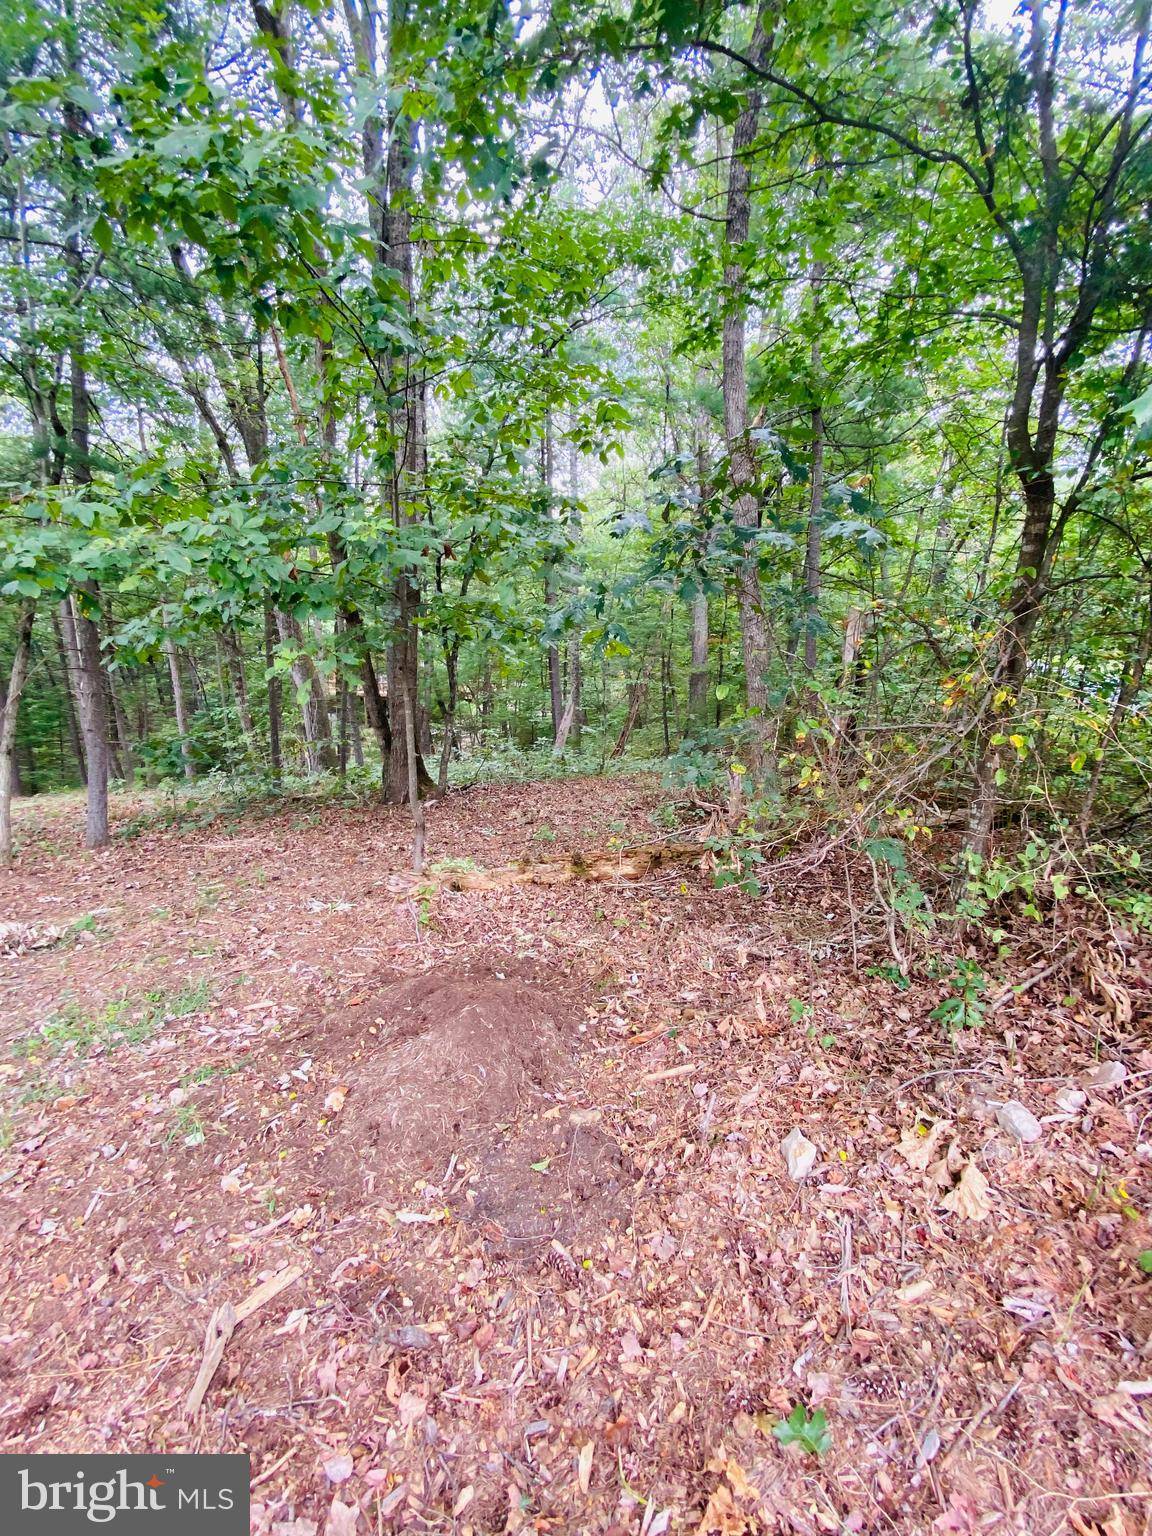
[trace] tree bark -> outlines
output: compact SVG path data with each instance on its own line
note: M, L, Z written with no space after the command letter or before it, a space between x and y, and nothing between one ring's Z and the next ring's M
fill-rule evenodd
M460 641L457 639L443 647L448 685L448 696L443 723L444 733L438 770L437 791L442 795L447 792L449 769L455 734L455 718L458 705L459 685L458 666Z
M403 289L409 313L415 314L417 301L412 222L415 124L406 118L369 113L362 128L362 161L376 266ZM377 412L380 460L386 467L386 509L398 529L417 521L416 505L425 477L425 383L418 358L408 354L398 361L388 350L377 353ZM406 0L398 0L383 19L388 36L378 37L382 16L373 0L344 0L344 12L360 78L385 101L403 68L396 56L398 42L409 19ZM386 667L389 710L402 709L402 699L419 700L418 627L420 591L409 570L398 572L393 587L395 621ZM416 752L415 775L409 774L407 728L392 731L385 782L385 799L396 804L408 799L413 781L423 791L436 790L417 746L414 717L411 748Z
M267 603L264 608L264 655L266 676L270 763L273 780L278 786L282 777L282 714L280 677L274 673L274 655L277 637L274 609Z
M87 767L87 801L85 846L91 849L105 846L109 840L108 801L109 758L102 655L98 625L92 617L84 613L78 596L73 599L73 614L79 655L78 678L80 693L80 713ZM99 602L95 585L85 583L79 590L93 607Z
M291 671L301 712L307 773L311 776L334 769L336 765L328 707L328 695L323 679L313 659L306 651L302 626L294 616L277 608L275 617L281 643L292 648Z
M820 562L821 552L821 517L824 488L824 453L825 443L824 420L821 406L818 402L811 410L811 431L812 435L810 497L805 560L805 590L806 596L804 662L805 671L811 677L816 670L818 651L817 635L818 607L821 584ZM825 268L823 262L815 261L812 266L810 282L813 297L814 331L811 347L811 365L814 389L819 390L821 360L819 330L820 307L819 302L820 287Z
M733 132L726 210L722 358L725 433L728 445L734 522L741 528L754 532L759 526L759 501L755 492L756 464L749 432L745 353L746 305L744 294L744 270L739 259L740 248L747 242L750 222L750 150L758 131L761 102L760 91L751 89ZM746 702L753 730L749 767L758 781L774 769L769 759L769 698L766 678L770 659L769 622L765 611L756 543L752 538L739 569L738 592ZM747 57L759 68L768 54L769 42L765 27L765 7L757 15Z
M64 598L53 616L53 627L64 671L65 710L70 741L76 759L81 785L87 785L87 770L82 736L78 720L79 696L79 656L72 607L68 598Z
M1152 651L1152 594L1150 594L1145 618L1135 651L1127 667L1115 700L1107 728L1102 737L1096 759L1078 818L1078 829L1081 840L1086 842L1105 764L1107 745L1118 743L1120 729L1127 714L1139 695Z
M624 724L609 757L616 760L623 755L637 722L646 698L648 686L648 669L645 661L641 672L631 687L628 711Z
M184 775L187 781L195 780L196 772L189 735L189 723L183 679L178 651L171 637L164 639L163 646L167 662L172 693Z
M693 600L691 608L691 655L685 735L706 724L709 683L709 605L707 596L700 592Z
M88 606L99 613L99 593L95 582L80 583L71 608L77 643L80 711L87 769L86 847L95 849L109 842L108 803L109 750L103 661L97 620L85 611L77 595L83 592ZM74 479L80 490L91 484L89 440L90 404L86 375L79 350L73 349L70 356L71 434Z
M248 687L241 638L235 627L229 625L223 631L222 640L234 697L248 753L253 762L259 761L258 746Z
M0 719L0 865L8 866L12 861L11 806L16 779L15 742L18 712L27 674L35 612L33 604L25 603L21 608L17 623L14 655Z

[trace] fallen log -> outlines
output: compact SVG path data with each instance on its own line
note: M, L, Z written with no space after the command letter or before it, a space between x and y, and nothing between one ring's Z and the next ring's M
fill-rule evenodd
M441 888L454 891L492 890L527 884L552 885L576 881L616 882L638 880L669 866L701 859L709 852L700 842L665 843L648 847L595 850L563 856L552 856L533 861L525 860L492 870L450 871L436 877L436 882Z

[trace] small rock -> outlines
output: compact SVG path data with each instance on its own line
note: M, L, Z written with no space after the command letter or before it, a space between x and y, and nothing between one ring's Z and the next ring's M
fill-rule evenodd
M1122 1061L1103 1061L1089 1073L1085 1074L1081 1080L1086 1088L1105 1088L1122 1084L1127 1078L1127 1069Z
M397 1348L409 1350L424 1350L434 1347L435 1341L432 1336L420 1327L406 1325L393 1328L386 1335L387 1342Z
M1055 1105L1062 1113L1075 1114L1082 1108L1087 1101L1087 1094L1081 1090L1069 1088L1065 1088L1056 1093L1054 1100Z
M780 1148L785 1158L789 1175L796 1182L803 1180L811 1170L818 1157L818 1148L805 1137L799 1127L795 1127L780 1143Z
M1016 1139L1026 1143L1038 1140L1042 1134L1042 1128L1038 1120L1024 1105L1017 1101L1009 1101L997 1107L996 1116L997 1124L1008 1134Z
M925 1433L921 1441L916 1463L918 1468L923 1468L936 1458L942 1446L941 1436L935 1428L929 1428Z

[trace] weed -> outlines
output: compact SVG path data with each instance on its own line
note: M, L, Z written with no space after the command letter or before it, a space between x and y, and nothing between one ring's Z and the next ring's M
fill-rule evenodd
M35 1104L50 1102L59 1096L60 1085L50 1078L40 1077L27 1082L23 1087L19 1096L18 1103L20 1107L24 1107Z
M803 1404L797 1404L786 1418L776 1423L771 1431L782 1445L798 1444L807 1454L820 1456L831 1448L832 1438L827 1426L826 1416L823 1410L817 1409L810 1415Z
M88 933L99 940L108 937L108 930L99 925L95 914L89 913L69 924L65 931L64 938L69 941L76 942L81 934Z
M987 987L986 977L974 961L964 958L957 958L949 981L954 993L942 1001L929 1015L932 1019L944 1024L950 1035L955 1035L960 1029L977 1027L983 1022L986 1006L982 999Z
M868 976L887 980L894 983L902 990L907 990L911 983L910 978L902 973L897 965L889 963L865 968L864 974Z
M128 998L121 998L107 1004L102 1012L94 1016L86 1016L74 1005L68 1005L49 1017L36 1034L16 1043L15 1050L19 1056L33 1059L44 1053L51 1059L71 1047L76 1057L82 1057L98 1046L109 1054L123 1044L139 1045L151 1040L166 1019L183 1017L202 1009L209 1000L208 983L202 979L171 996L159 990L146 993L144 1011L136 1011Z
M429 867L432 874L443 874L473 872L478 872L483 868L470 857L447 857L433 862Z
M0 1115L0 1152L7 1152L14 1143L16 1132L15 1123L8 1114Z
M166 1020L185 1017L204 1009L210 1003L210 989L208 981L203 977L173 995L157 990L146 993L146 1000L152 1007L152 1024L155 1029Z
M184 1104L174 1109L165 1144L170 1145L180 1139L185 1145L191 1147L203 1144L206 1134L204 1123L194 1105Z
M240 1070L240 1066L236 1064L221 1065L208 1063L195 1068L180 1079L180 1086L186 1090L209 1081L218 1076L230 1075Z
M799 1024L811 1012L811 1005L795 996L787 999L790 1017L790 1021L794 1025Z
M549 825L542 825L536 829L532 835L535 841L546 843L552 843L556 841L556 833Z

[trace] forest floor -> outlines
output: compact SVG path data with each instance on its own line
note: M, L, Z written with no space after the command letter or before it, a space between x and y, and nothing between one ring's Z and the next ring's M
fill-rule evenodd
M947 975L901 984L861 879L850 899L839 857L748 898L689 862L639 880L453 891L434 879L414 891L405 811L306 802L165 826L144 802L119 801L112 848L79 853L80 800L57 797L19 806L20 864L0 879L0 1080L1 1451L244 1450L252 1455L254 1530L288 1536L377 1532L977 1532L1137 1536L1152 1513L1152 1284L1136 1260L1152 1243L1152 1052L1148 955L1108 929L1038 927L1009 963L1015 980L1039 979L951 1042L930 1013L948 992ZM526 857L655 841L669 834L655 780L621 778L468 789L428 808L430 856L489 869ZM797 1405L827 1416L824 1454L772 1433ZM997 1106L1018 1099L1041 1121L1040 1139L1021 1143L998 1127ZM805 1179L791 1179L779 1143L798 1126L819 1151ZM198 1405L188 1404L214 1317L224 1354Z

